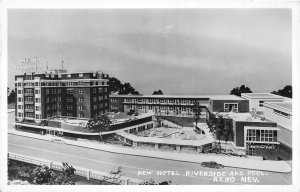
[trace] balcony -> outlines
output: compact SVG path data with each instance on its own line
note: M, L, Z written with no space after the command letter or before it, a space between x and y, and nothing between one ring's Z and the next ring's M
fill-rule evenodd
M34 109L25 109L25 112L34 112Z
M25 104L33 104L33 101L25 101Z
M33 96L33 93L27 93L23 94L26 96Z

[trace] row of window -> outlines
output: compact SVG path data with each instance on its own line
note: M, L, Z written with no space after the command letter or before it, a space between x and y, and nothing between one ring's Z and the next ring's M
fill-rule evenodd
M180 99L182 100L176 99L127 99L129 98L125 99L125 102L128 103L135 103L135 102L139 103L143 103L158 104L186 104L193 105L195 102L195 100L190 100ZM112 102L118 102L118 100L116 99L112 99Z
M190 107L174 107L158 106L153 106L149 105L151 106L139 105L138 106L132 105L126 105L127 109L136 109L134 108L141 109L157 110L168 111L173 111L177 110L184 111L182 112L188 111L192 112L194 110ZM112 104L111 108L118 109L118 107L113 105Z
M277 131L275 130L268 130L252 129L248 129L247 132L246 141L250 141L265 142L277 142Z

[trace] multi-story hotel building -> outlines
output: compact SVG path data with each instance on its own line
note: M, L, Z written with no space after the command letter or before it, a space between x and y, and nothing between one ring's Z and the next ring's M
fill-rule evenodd
M17 98L16 111L15 113L17 121L25 121L41 122L41 120L55 116L63 116L85 118L89 118L108 111L109 109L109 89L108 80L109 76L100 72L90 73L69 73L65 70L52 70L41 74L29 73L15 76L15 89Z
M110 111L121 111L130 112L128 111L133 110L144 113L152 111L160 115L183 116L193 116L193 107L196 101L204 108L210 111L217 112L227 112L231 111L236 112L249 112L249 100L233 95L200 95L196 96L186 95L128 95L123 95L112 94L110 97Z

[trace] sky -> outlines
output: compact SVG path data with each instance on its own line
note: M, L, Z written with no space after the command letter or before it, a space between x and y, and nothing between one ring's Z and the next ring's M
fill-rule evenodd
M14 75L23 73L15 68L20 64L22 59L37 57L44 66L48 65L50 69L60 68L63 59L65 68L72 72L82 72L101 71L117 78L123 82L130 82L132 86L142 94L151 94L156 90L160 89L166 94L229 94L234 87L245 85L251 88L252 92L270 92L292 84L292 19L291 10L287 9L84 9L78 10L56 9L45 9L26 10L9 9L8 14L8 83L11 89L14 85Z

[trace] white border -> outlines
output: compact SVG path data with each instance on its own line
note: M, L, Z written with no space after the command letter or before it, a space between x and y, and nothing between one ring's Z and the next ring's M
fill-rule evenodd
M234 185L230 186L218 186L214 185L206 186L184 186L186 185L177 186L91 186L7 186L6 183L7 178L6 173L7 169L6 165L7 151L7 133L6 129L7 125L7 102L6 98L7 76L7 8L48 8L57 9L66 8L70 9L83 8L289 8L293 9L293 86L294 90L293 109L296 116L300 114L299 89L299 56L300 51L299 46L300 41L298 37L300 33L299 26L300 21L299 12L299 0L292 0L288 1L282 0L273 1L267 0L255 1L251 0L247 1L237 0L233 1L225 0L221 1L211 0L212 1L204 0L160 0L111 0L46 0L14 0L4 1L0 1L1 9L0 11L1 15L1 74L1 101L0 105L1 109L1 122L3 122L1 128L1 137L0 141L1 147L0 189L4 191L45 191L105 191L191 191L225 191L229 190L233 192L245 190L250 191L270 191L274 192L279 191L300 191L299 180L299 151L299 129L294 129L293 141L293 185L291 186L238 186ZM293 118L293 126L299 128L299 118Z

